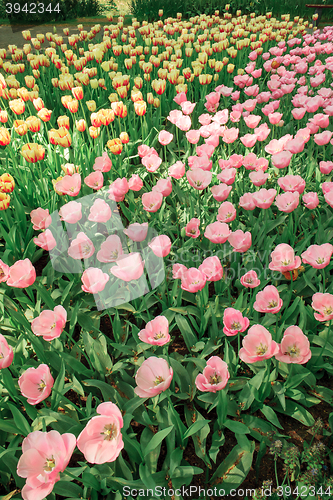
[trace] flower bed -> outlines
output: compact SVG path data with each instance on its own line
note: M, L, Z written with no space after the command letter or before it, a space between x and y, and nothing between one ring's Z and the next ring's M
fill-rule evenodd
M123 27L123 19L104 27L103 42L92 43L102 26L73 35L46 34L51 46L43 50L43 34L20 49L11 46L12 63L1 48L0 173L0 282L1 328L0 343L1 411L0 475L4 498L42 499L47 498L200 498L199 485L208 497L236 496L240 498L314 498L313 493L331 499L332 381L333 331L332 237L333 231L332 147L333 83L333 27L311 32L311 26L298 19L230 15L217 13L184 21L180 17ZM257 488L252 495L246 487Z

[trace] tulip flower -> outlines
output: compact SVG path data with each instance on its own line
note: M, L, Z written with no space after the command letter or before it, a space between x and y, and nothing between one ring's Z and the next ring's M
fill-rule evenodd
M211 392L215 393L225 388L229 380L230 376L227 363L217 356L211 356L207 361L206 367L204 369L202 374L197 375L195 382L197 389L204 392Z

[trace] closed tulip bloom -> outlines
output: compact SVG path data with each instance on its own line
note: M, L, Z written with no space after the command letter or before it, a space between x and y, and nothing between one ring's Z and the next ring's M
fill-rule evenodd
M32 143L28 143L24 145L23 146L21 150L21 154L25 159L26 161L30 163L34 163L43 159L45 155L45 150L41 145Z
M239 352L239 356L242 361L250 364L265 359L269 359L276 355L279 351L279 347L277 343L273 341L270 332L266 328L258 324L251 327L248 332L246 336L242 339L242 347Z
M40 230L45 229L52 223L52 219L49 213L49 209L43 209L40 207L36 209L31 211L30 215L34 230Z
M36 273L35 269L30 260L27 257L26 259L17 261L10 267L9 272L9 276L7 280L7 285L18 288L25 288L31 285L35 282L36 278Z
M142 163L146 168L148 172L154 172L158 169L162 162L162 159L158 156L154 154L148 154L143 157L141 161Z
M157 257L166 257L170 252L172 243L171 242L170 238L166 235L161 235L152 239L150 243L148 245L149 247Z
M8 368L12 363L14 357L14 353L12 347L8 345L8 343L5 337L1 334L0 335L0 370L6 368Z
M233 204L229 202L225 201L220 206L218 210L217 220L221 222L228 223L234 220L236 217L237 212Z
M256 311L263 313L274 313L274 314L279 312L283 304L283 302L279 295L279 293L276 287L272 285L267 285L262 291L257 293L255 302L253 306Z
M207 258L206 258L199 267L199 271L201 271L206 277L207 281L211 282L218 281L223 278L223 268L219 259L217 256L212 256Z
M300 198L299 192L295 191L297 192L287 192L283 194L279 195L277 195L275 203L279 210L288 213L292 212L299 204L299 196Z
M106 202L102 199L99 198L94 201L94 204L90 207L90 212L88 216L88 220L92 222L106 222L110 219L112 214L111 209L107 202Z
M73 224L77 223L82 217L82 204L78 202L74 201L72 201L62 206L59 210L59 214L61 218L62 221Z
M263 188L258 191L252 194L252 198L255 205L261 209L265 209L269 208L272 204L277 193L278 192L274 189L267 189Z
M37 117L33 116L29 116L26 120L26 124L27 124L29 130L34 133L34 132L38 132L40 130L41 122Z
M284 333L281 343L279 346L279 352L274 356L278 361L290 364L290 363L303 364L310 360L312 354L310 347L310 342L306 336L298 326L293 325L287 328Z
M156 192L151 192L145 193L142 195L142 199L143 209L149 212L155 212L161 207L163 199L163 195L161 193L154 191Z
M84 292L95 294L104 290L106 284L109 280L109 275L98 268L89 267L82 273L81 280L83 284L81 287Z
M247 288L254 288L260 285L260 280L259 280L256 272L252 270L250 271L249 271L240 278L240 281L243 286Z
M0 261L0 283L2 282L6 282L8 278L9 274L9 271L10 267L1 260Z
M230 376L227 363L217 356L211 356L207 361L206 367L204 368L203 373L197 376L195 382L197 389L203 392L211 392L215 393L225 388L229 380Z
M75 125L76 123L76 127L79 132L84 132L86 129L86 121L83 119L79 119L81 120L76 120Z
M292 153L288 151L283 151L272 155L271 159L272 165L279 169L286 168L290 163L292 157Z
M148 223L133 223L128 226L127 228L122 231L133 241L137 242L141 242L145 240L147 236L148 230Z
M310 193L306 193L303 197L302 200L306 208L311 209L315 209L319 205L319 201L318 194L315 192L308 192Z
M155 397L155 396L168 389L171 383L173 376L173 369L168 365L167 361L161 358L151 356L142 363L136 374L135 379L137 386L134 390L135 394L143 398Z
M250 322L247 317L243 317L242 313L239 310L229 307L224 310L223 321L224 326L223 331L227 336L232 336L236 335L240 332L244 332L249 326Z
M238 230L234 232L228 237L228 240L232 247L234 252L238 252L242 253L247 251L251 246L252 244L252 237L250 232L245 232L245 234L242 230Z
M163 145L168 145L173 139L173 134L170 133L165 130L161 130L163 131L160 131L158 138L160 144Z
M56 338L60 337L61 334L65 326L67 319L67 313L63 306L59 305L52 310L43 310L40 315L33 320L31 324L31 328L33 333L37 336L42 336L45 341L51 341Z
M23 453L20 458L17 465L17 475L27 479L26 484L22 487L21 495L24 500L42 500L51 493L56 482L60 480L60 473L65 470L76 446L76 438L74 434L69 433L61 434L58 431L52 430L48 432L36 431L32 432L23 440L22 447Z
M6 146L10 143L11 137L10 133L6 128L2 127L0 127L0 145L2 146Z
M193 268L189 268L183 275L181 279L181 288L186 291L193 293L197 293L199 291L203 289L206 283L206 276L199 269Z
M227 184L221 183L221 184L213 186L211 189L211 191L215 200L221 202L221 201L225 201L228 197L232 189L232 186L228 186Z
M251 181L254 185L258 187L263 185L264 184L265 184L269 177L269 173L265 173L261 170L258 171L252 172L249 175L249 177Z
M297 256L295 257L293 248L289 245L283 243L276 246L275 250L271 254L271 258L272 260L269 265L269 269L274 271L278 271L283 273L297 269L301 266L301 259Z
M333 246L329 243L319 245L312 245L304 252L301 255L303 263L309 264L314 268L318 269L322 269L329 265L333 252Z
M54 383L54 380L50 372L48 365L44 364L40 364L37 368L31 367L29 368L19 377L18 382L22 395L27 398L27 402L31 405L35 405L46 399L51 393L52 388Z
M253 198L253 193L246 193L240 197L239 202L239 206L245 210L254 210L256 207L256 205Z
M117 259L116 264L118 265L111 267L110 271L114 276L126 282L134 280L138 280L142 275L144 271L144 261L142 261L140 253L135 252L135 253L124 254Z
M15 182L13 177L8 173L5 173L0 176L0 191L6 193L12 193L15 187Z
M166 197L170 195L172 191L172 185L171 180L169 177L166 179L159 179L156 184L152 189L153 192L159 192L164 196L162 197Z
M318 313L314 313L314 316L317 321L325 322L329 321L333 319L333 295L329 293L315 293L312 297L312 302L311 307Z
M321 146L325 145L329 143L332 137L333 133L330 131L323 131L322 133L316 134L314 136L314 141L317 145Z
M185 133L187 134L185 134L188 141L189 142L192 144L196 144L199 142L200 136L200 131L198 130L190 130Z
M57 244L55 239L52 234L52 232L48 229L46 229L45 232L41 233L37 237L33 239L34 243L41 248L47 251L50 251L55 248Z
M278 178L278 182L279 186L286 192L293 192L297 191L300 194L302 194L304 190L306 185L305 181L301 176L297 175L286 175L288 176Z
M138 174L132 174L132 177L128 180L129 189L136 192L141 190L143 186L143 182L141 178L140 178Z
M172 269L173 275L173 279L182 279L183 276L186 271L188 270L187 267L182 264L179 264L177 263L173 265Z
M194 238L198 238L200 235L200 229L199 231L200 224L200 220L196 218L192 218L187 224L185 227L185 235Z
M141 330L138 334L139 339L143 342L153 345L161 346L164 345L170 341L169 326L169 322L165 316L158 316L147 323L144 329Z
M180 161L177 161L176 163L168 168L168 173L170 177L177 179L179 179L183 177L185 173L185 164Z
M322 161L319 163L320 171L323 174L330 174L333 169L333 162L331 161Z
M124 252L123 251L121 239L120 240L119 236L114 234L107 237L105 241L101 244L101 248L97 254L97 260L101 262L106 263L116 262L118 258L122 256Z
M212 179L212 172L203 170L200 168L196 168L196 169L189 171L186 172L186 176L188 181L191 186L198 190L202 190L206 188L210 183Z
M109 199L113 200L114 201L119 202L124 200L125 196L129 190L129 186L127 181L125 177L121 178L119 178L114 181L110 186L108 191L109 195Z
M226 242L231 233L231 231L229 227L226 223L222 223L222 222L217 221L215 222L210 224L206 226L205 232L204 235L207 239L213 243L217 243L222 244Z
M122 415L118 407L113 402L105 402L98 405L96 411L98 415L90 419L85 427L78 437L77 442L77 447L83 454L87 462L94 464L101 464L113 462L116 460L124 446L121 431L123 424L123 420Z
M233 168L227 168L217 175L217 179L222 182L228 185L232 185L234 183L237 171L236 168L232 167Z

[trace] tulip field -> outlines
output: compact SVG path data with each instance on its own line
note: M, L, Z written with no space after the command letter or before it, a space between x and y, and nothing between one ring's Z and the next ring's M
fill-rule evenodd
M22 49L11 45L0 50L0 498L32 500L135 500L220 498L330 500L333 496L333 155L333 25L320 30L301 18L243 15L226 11L184 19L181 14L152 23L108 17L107 23L71 34L69 27L32 38L29 31L22 31Z

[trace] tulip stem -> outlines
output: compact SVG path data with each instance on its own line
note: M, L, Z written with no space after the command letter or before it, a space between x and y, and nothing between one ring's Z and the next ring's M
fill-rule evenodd
M325 270L323 267L322 272L322 278L323 282L322 280L323 286L323 293L325 293L325 287L326 283L325 274Z
M316 360L312 366L311 367L312 369L315 365L316 367L317 362L321 359L324 352L327 344L328 342L330 332L331 328L332 320L330 320L329 323L329 325L325 341L319 354Z

